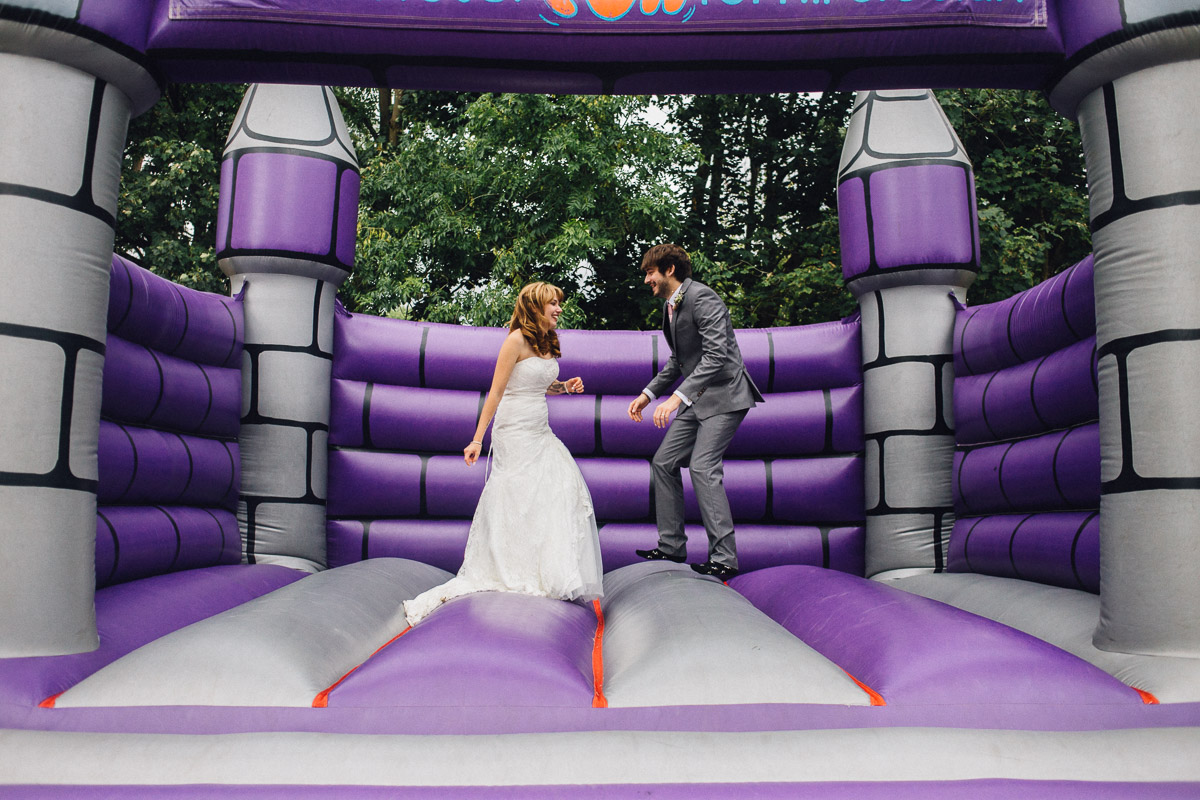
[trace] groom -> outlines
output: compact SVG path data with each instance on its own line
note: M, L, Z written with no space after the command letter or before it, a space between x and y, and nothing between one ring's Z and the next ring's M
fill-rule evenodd
M643 409L683 376L683 380L674 393L656 407L653 416L656 427L669 427L652 463L659 542L655 549L635 551L641 558L685 562L684 501L681 467L688 466L708 540L708 560L691 568L724 581L738 574L732 515L723 483L723 454L749 409L764 399L745 369L727 308L718 295L707 286L691 279L691 264L688 254L675 244L660 244L648 249L641 264L645 282L657 298L665 301L663 330L672 353L665 366L628 408L629 418L640 423ZM673 423L669 416L678 410Z

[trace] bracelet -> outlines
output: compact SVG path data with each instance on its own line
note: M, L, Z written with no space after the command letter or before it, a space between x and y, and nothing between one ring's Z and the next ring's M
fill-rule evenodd
M481 446L482 447L483 442L475 440L471 440L470 444L477 444Z

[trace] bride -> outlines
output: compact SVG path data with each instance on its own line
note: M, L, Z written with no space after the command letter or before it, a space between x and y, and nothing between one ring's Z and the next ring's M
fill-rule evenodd
M472 522L462 565L456 577L403 603L408 624L415 625L446 601L471 592L508 591L566 600L591 600L602 596L602 568L594 513L588 489L572 456L548 425L546 394L583 393L582 378L558 381L559 344L556 329L564 293L546 282L527 284L519 293L509 326L511 330L500 349L491 387L471 443L463 450L466 463L474 466L480 455L485 431L495 416L489 473Z

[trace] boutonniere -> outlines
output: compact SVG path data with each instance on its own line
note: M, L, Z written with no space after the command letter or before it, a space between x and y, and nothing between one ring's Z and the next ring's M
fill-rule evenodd
M682 306L685 296L685 292L681 292L676 298L673 304L672 304L674 309L677 310Z

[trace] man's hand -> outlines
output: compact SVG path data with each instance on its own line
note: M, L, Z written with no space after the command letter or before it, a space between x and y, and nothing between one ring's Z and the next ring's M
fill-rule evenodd
M642 410L647 406L650 401L648 396L644 394L640 394L629 404L628 412L630 419L635 422L642 422Z
M677 395L672 394L656 407L653 417L655 426L659 428L664 428L668 426L670 419L670 415L676 411L682 403Z

